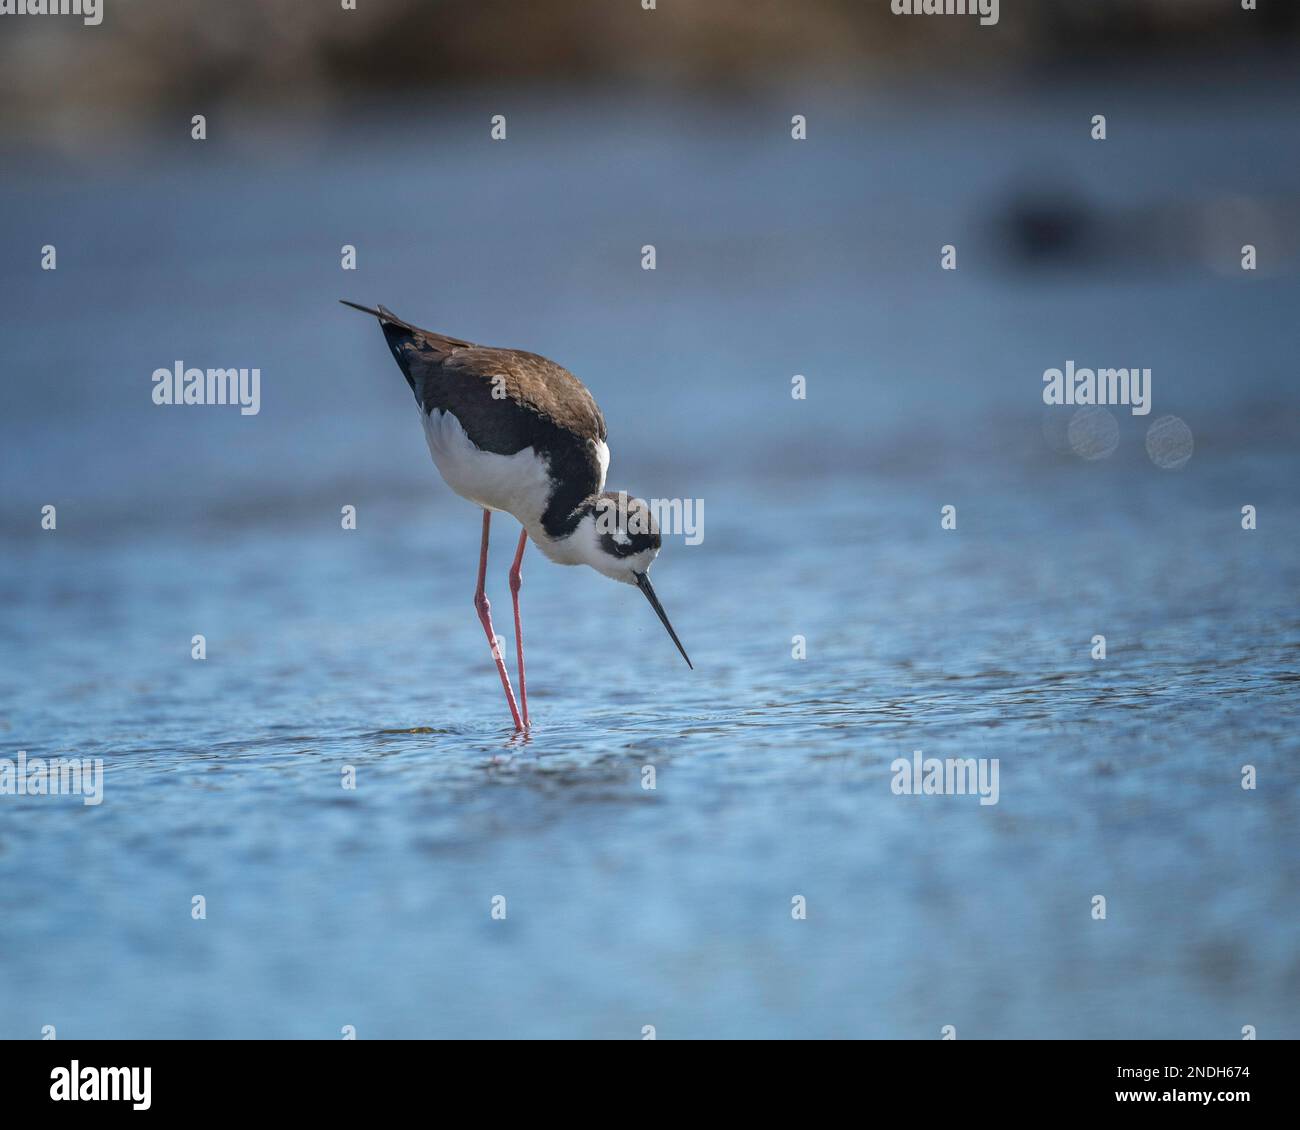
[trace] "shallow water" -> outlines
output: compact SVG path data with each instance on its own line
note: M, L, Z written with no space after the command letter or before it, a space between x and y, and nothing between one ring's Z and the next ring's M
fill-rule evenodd
M718 115L688 124L539 105L546 138L494 150L452 116L413 160L409 133L372 131L267 154L156 152L95 180L49 165L3 187L6 244L63 243L54 277L8 266L0 693L0 755L103 757L105 801L0 797L1 1036L287 1036L590 1036L767 1036L976 1037L1297 1035L1297 841L1297 407L1287 322L1299 296L1292 267L1247 283L1193 260L1138 272L1072 264L1037 271L1000 255L994 224L1009 178L1051 148L1070 98L986 108L1020 129L976 145L939 107L825 133L800 152ZM528 555L523 596L534 732L515 738L472 606L479 518L435 480L407 392L374 327L333 300L382 301L416 322L557 357L590 384L610 421L613 488L705 499L704 543L669 540L653 576L697 670L688 671L638 592ZM1235 163L1264 150L1286 107L1215 102L1193 129L1162 99L1136 90L1125 99L1166 142L1113 147L1151 198L1300 197L1295 167ZM1040 373L1067 359L1154 367L1154 412L1119 411L1116 453L1089 463L1053 446L1071 410L1043 413ZM261 414L153 407L148 374L174 362L262 366ZM928 756L998 758L1000 801L893 795L890 762L919 748ZM1189 422L1197 448L1182 471L1159 471L1142 448L1148 424L1170 412ZM510 520L497 519L490 586L499 631L509 639ZM1056 143L1062 178L1105 202L1106 177ZM955 276L933 269L939 243L963 246ZM659 271L637 269L640 244L659 240ZM337 271L340 243L358 245L361 271ZM809 375L809 399L790 400L790 374ZM57 532L36 528L44 503L58 505ZM942 505L958 507L958 530L940 530ZM343 504L358 506L358 529L339 528ZM1245 503L1259 508L1259 529L1240 529ZM190 659L192 634L206 635L208 659ZM1244 764L1257 766L1260 788L1239 787Z

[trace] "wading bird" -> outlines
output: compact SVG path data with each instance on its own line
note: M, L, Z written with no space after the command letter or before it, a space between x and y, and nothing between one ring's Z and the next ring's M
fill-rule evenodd
M483 508L482 537L474 604L489 643L517 731L529 726L519 602L522 557L530 537L551 561L571 565L584 564L613 579L640 587L688 665L693 667L650 583L648 572L662 542L648 507L642 501L603 490L609 461L605 420L587 388L562 366L533 353L477 345L413 326L381 306L373 309L341 299L345 305L376 317L389 347L414 394L432 460L446 483L458 494ZM518 706L494 631L485 586L491 515L495 510L512 514L523 526L508 579L513 602L520 693Z

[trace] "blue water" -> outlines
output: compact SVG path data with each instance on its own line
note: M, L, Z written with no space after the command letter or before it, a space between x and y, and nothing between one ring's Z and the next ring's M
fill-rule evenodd
M240 1037L573 1036L733 1036L1000 1037L1300 1035L1297 527L1300 422L1290 327L1300 288L1285 222L1300 197L1290 90L1218 95L1193 108L1155 89L1111 92L1128 125L1100 150L1062 127L1092 95L1072 89L948 102L889 92L812 104L810 142L789 141L785 102L711 109L536 101L495 147L472 106L304 132L22 158L0 184L4 441L0 448L0 755L102 757L105 801L0 796L0 1037ZM334 301L380 301L422 325L553 356L588 382L609 419L613 488L705 500L703 544L669 538L653 577L697 670L688 671L638 592L528 555L523 596L534 732L515 738L471 603L480 519L436 479L405 387L372 323ZM1160 256L1026 261L1009 250L1002 222L1027 171L1119 226L1121 201L1222 219L1235 199L1267 201L1276 237L1257 276L1235 270L1238 230L1178 228ZM1153 368L1153 414L1117 409L1118 448L1093 463L1060 448L1069 408L1043 409L1040 373L1067 360ZM153 406L149 375L175 362L262 368L262 412ZM913 752L1000 760L1000 801L893 795L889 763ZM1159 470L1143 450L1147 425L1169 413L1188 422L1196 451L1181 471ZM517 529L498 517L489 583L499 631L511 637L505 575ZM959 245L958 272L936 268L945 242ZM43 243L58 246L58 271L37 270ZM357 245L360 270L339 270L341 244ZM639 270L642 244L657 244L658 270ZM38 528L44 504L57 505L57 531ZM341 506L357 506L358 529L340 529ZM941 506L957 506L957 530L940 529Z

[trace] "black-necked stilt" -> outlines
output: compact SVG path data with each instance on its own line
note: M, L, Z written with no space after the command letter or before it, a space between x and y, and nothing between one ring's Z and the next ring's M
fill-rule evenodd
M605 420L586 386L560 365L533 353L481 346L413 326L381 306L374 309L343 300L343 304L378 318L387 343L414 394L433 462L452 490L483 508L482 539L474 603L491 648L516 728L521 731L529 725L519 605L522 559L529 536L550 560L566 565L586 564L608 577L640 587L688 665L692 665L649 581L648 570L662 542L648 507L642 501L603 491L609 458ZM494 632L485 587L491 512L510 512L523 526L509 576L514 612L522 718Z

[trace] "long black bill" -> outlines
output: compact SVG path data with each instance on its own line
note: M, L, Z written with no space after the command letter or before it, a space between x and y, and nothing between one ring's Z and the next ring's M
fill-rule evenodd
M351 308L382 319L383 315L381 310L368 307L346 300L339 299L340 303Z
M646 573L634 573L637 585L646 597L688 665L693 671L693 665L690 660L675 632L660 602L655 593Z

